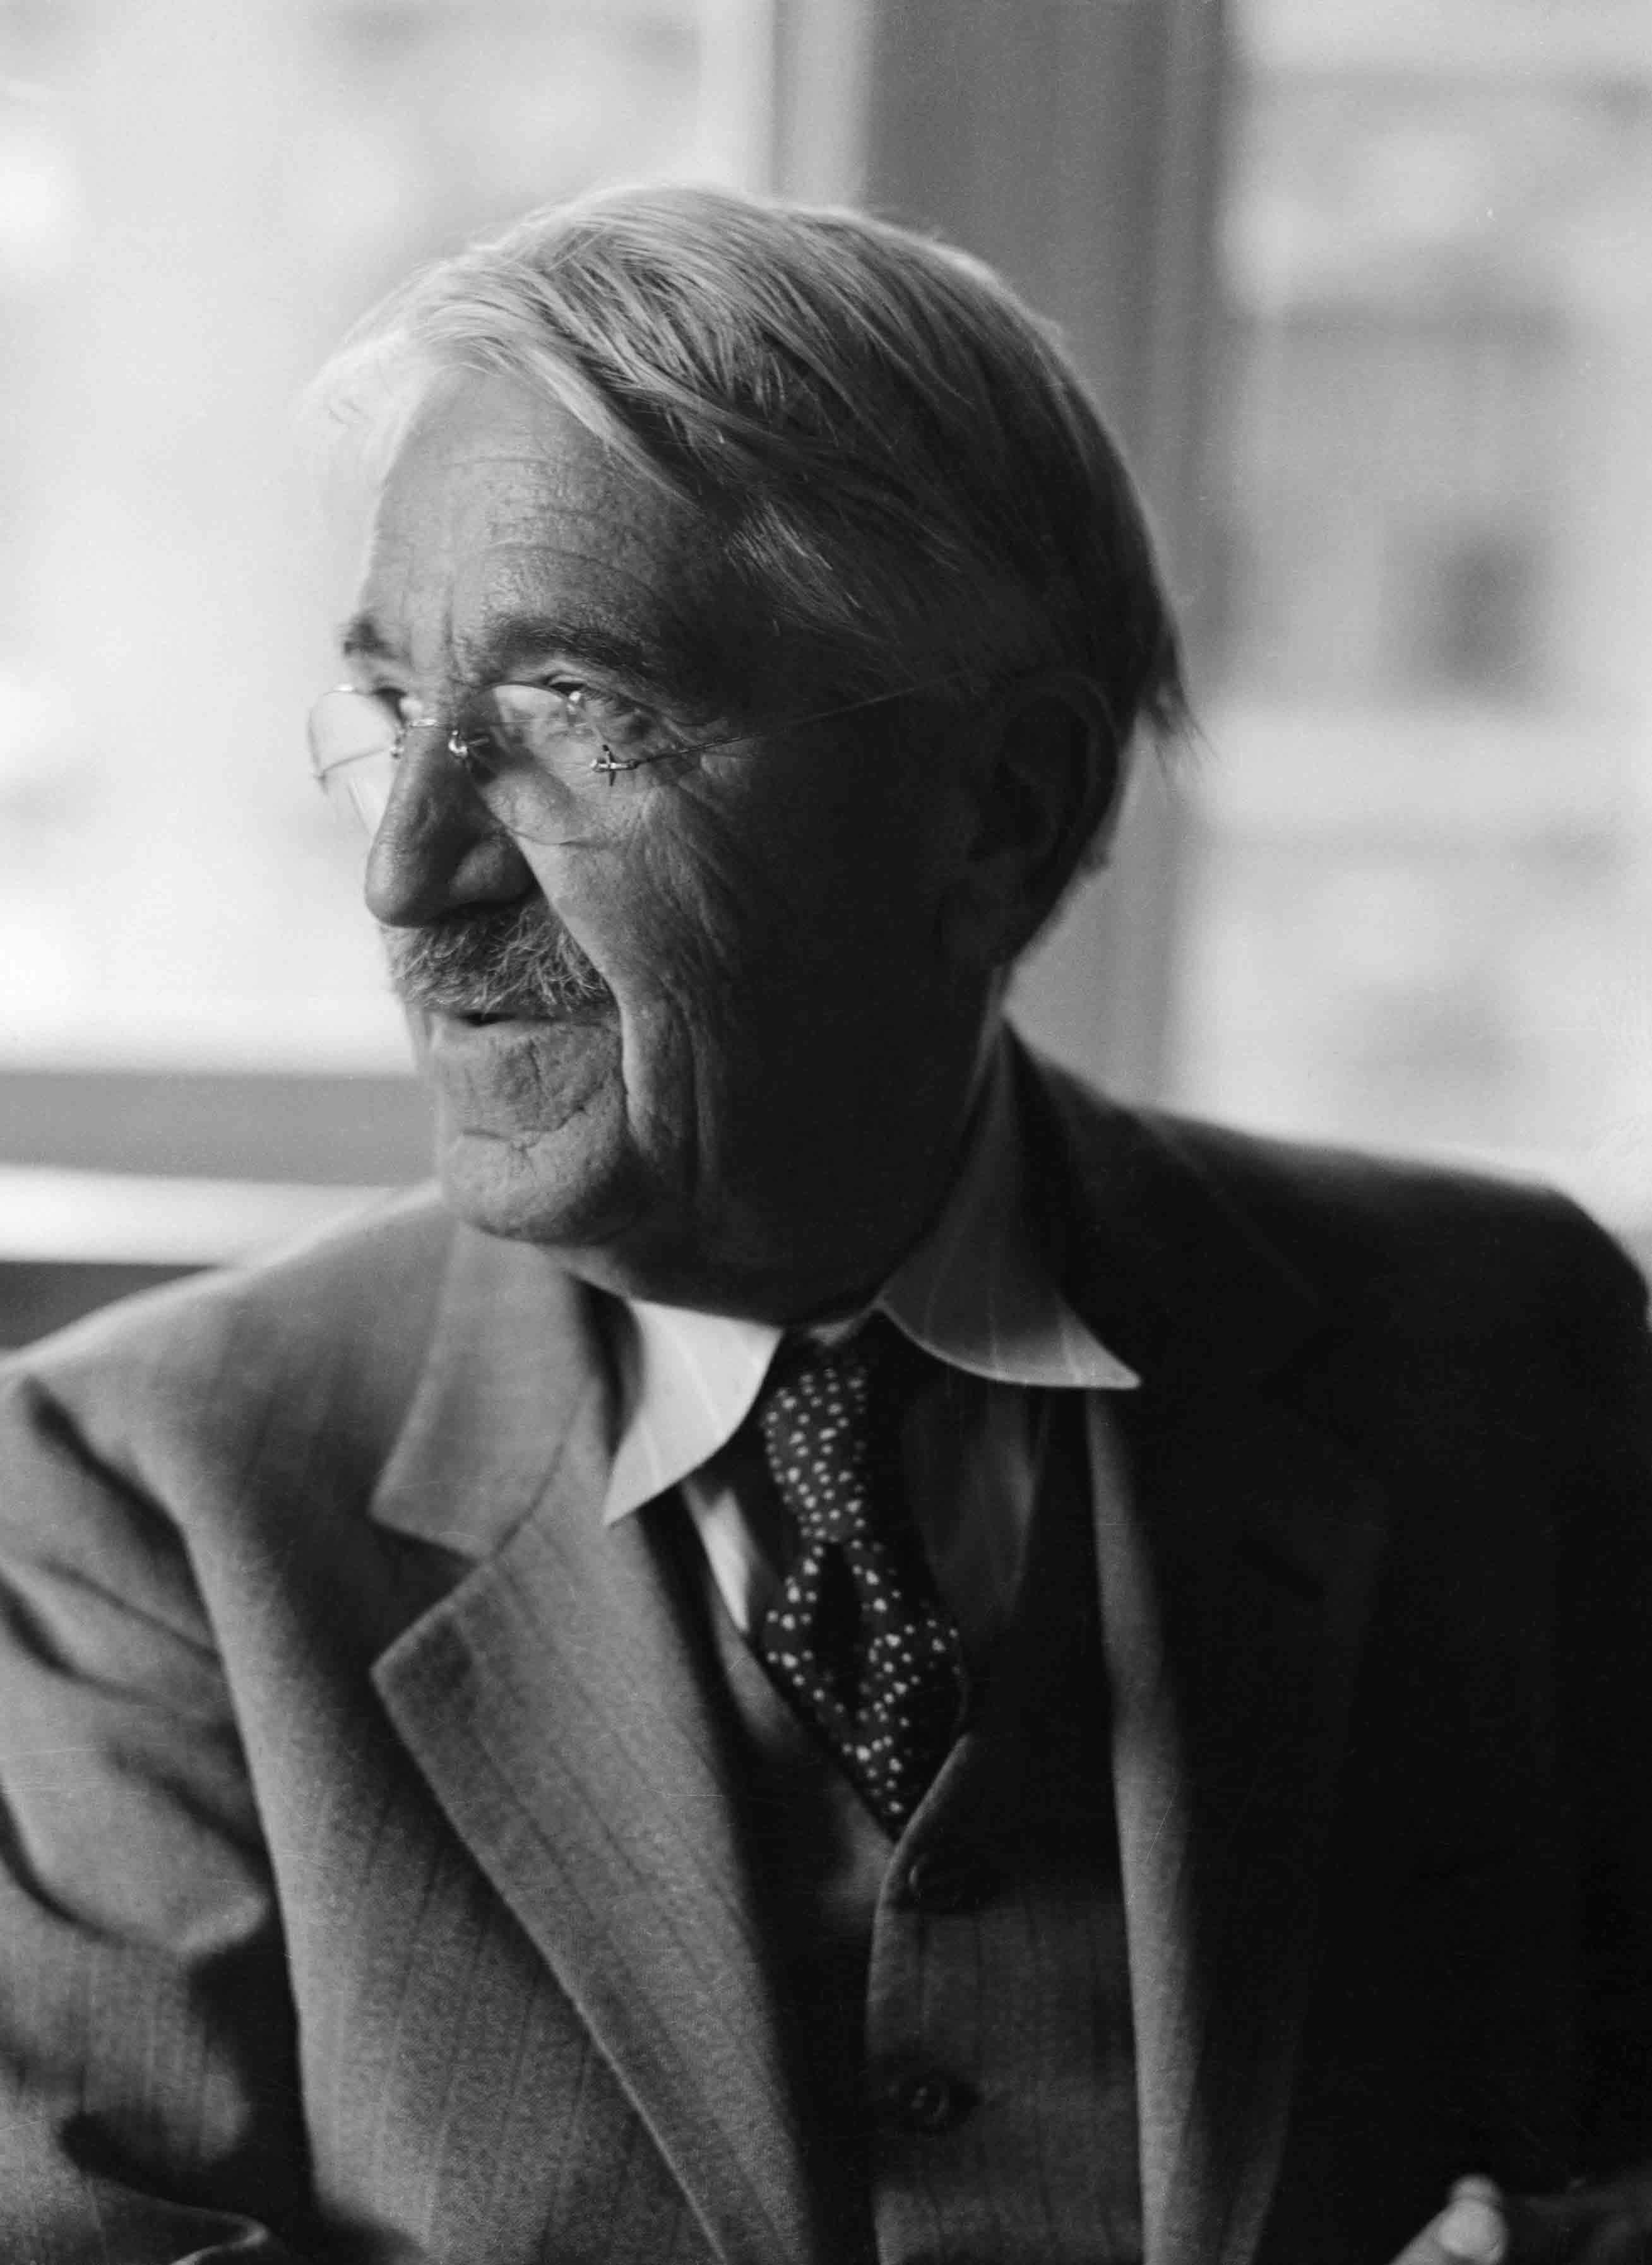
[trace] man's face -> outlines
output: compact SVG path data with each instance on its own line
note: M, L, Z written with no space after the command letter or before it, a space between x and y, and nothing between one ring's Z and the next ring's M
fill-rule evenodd
M499 681L590 687L589 699L637 701L682 719L690 751L622 775L520 840L497 827L433 731L414 733L369 862L368 904L381 921L436 1102L439 1166L452 1205L485 1229L556 1245L586 1277L627 1291L788 1315L868 1287L921 1224L954 1137L985 1005L981 977L953 965L945 907L971 821L964 766L877 745L861 720L746 738L698 755L691 746L826 704L777 640L760 637L731 599L713 528L622 463L557 406L504 378L476 378L425 415L391 469L375 523L351 665L359 682L450 717L477 688Z

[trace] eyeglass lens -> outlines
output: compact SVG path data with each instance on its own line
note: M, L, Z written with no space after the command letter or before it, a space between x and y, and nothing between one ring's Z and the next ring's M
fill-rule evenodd
M497 823L528 840L555 840L565 824L571 798L583 804L608 792L627 776L622 758L615 766L594 725L563 694L547 688L505 686L491 688L458 724L433 723L438 739ZM310 712L309 737L313 770L331 802L351 824L375 833L385 814L409 729L424 726L423 717L408 725L382 698L341 687L322 696Z

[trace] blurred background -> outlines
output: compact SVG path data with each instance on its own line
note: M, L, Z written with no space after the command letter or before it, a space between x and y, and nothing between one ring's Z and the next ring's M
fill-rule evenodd
M315 499L293 432L293 397L348 322L412 265L526 208L605 180L680 174L855 201L940 229L996 261L1066 329L1153 500L1190 633L1202 736L1174 778L1146 780L1113 879L1079 905L1023 984L1022 1021L1045 1043L1120 1090L1265 1127L1537 1170L1568 1187L1634 1243L1652 1215L1652 17L1636 0L0 0L0 1342L16 1342L127 1286L246 1252L423 1171L424 1120L353 875L304 772L301 717L323 684L353 563Z

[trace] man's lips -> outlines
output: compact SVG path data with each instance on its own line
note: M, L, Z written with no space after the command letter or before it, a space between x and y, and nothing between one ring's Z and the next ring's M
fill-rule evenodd
M504 1009L474 1010L449 1006L433 1005L416 1001L409 1003L429 1023L458 1031L485 1031L493 1029L522 1031L612 1021L612 1006L586 1005L552 1008L536 1003L532 1008L514 1007Z
M473 1009L453 1001L430 1000L401 993L404 1008L432 1022L438 1022L469 1028L490 1027L499 1023L542 1021L549 1018L549 1011L537 1001L531 1008L520 1005Z

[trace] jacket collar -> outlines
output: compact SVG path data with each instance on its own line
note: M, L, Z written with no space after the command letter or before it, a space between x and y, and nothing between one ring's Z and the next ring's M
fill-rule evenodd
M462 1226L455 1229L433 1337L420 1379L373 1497L371 1514L379 1522L465 1556L486 1557L540 1504L581 1408L595 1415L599 1431L608 1422L609 1373L597 1299L562 1270L550 1254L532 1245L497 1240Z
M1255 1382L1290 1359L1323 1325L1321 1303L1303 1276L1241 1212L1172 1120L1116 1105L1013 1040L1012 1058L1026 1124L1037 1230L1064 1292L1088 1326L1158 1391L1212 1375Z

